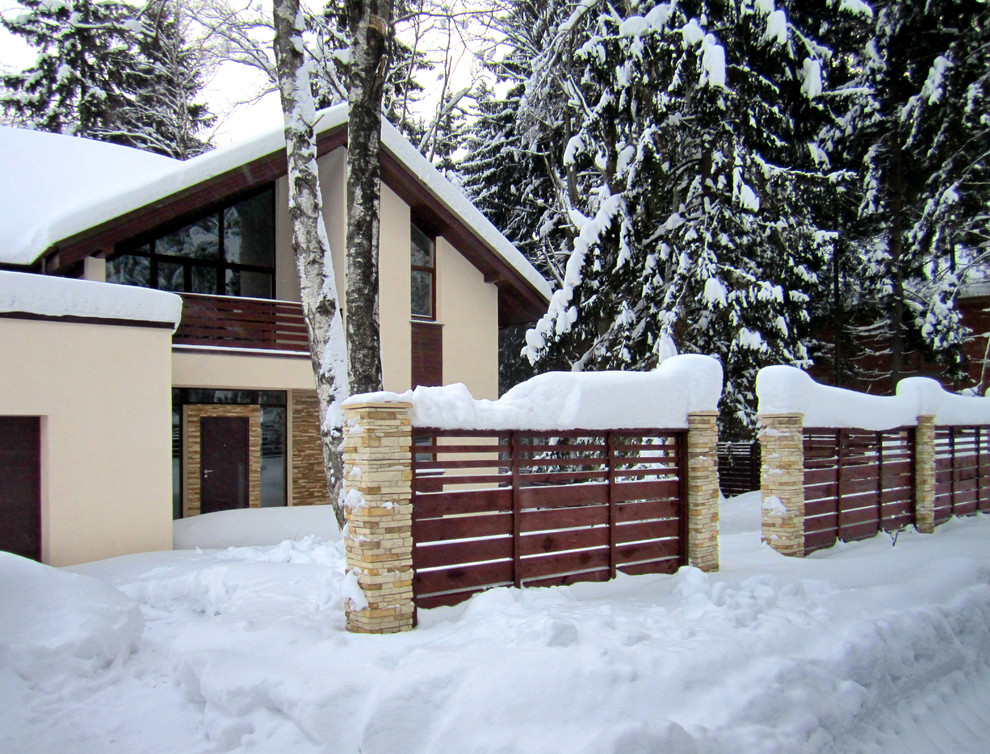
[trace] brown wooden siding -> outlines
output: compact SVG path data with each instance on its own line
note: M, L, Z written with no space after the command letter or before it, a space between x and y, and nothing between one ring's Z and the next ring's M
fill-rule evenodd
M442 325L434 322L421 322L413 321L412 328L411 380L413 389L419 385L434 386L443 384L443 352Z

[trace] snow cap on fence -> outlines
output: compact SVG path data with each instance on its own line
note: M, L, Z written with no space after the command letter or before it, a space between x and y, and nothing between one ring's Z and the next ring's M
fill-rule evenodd
M413 426L468 430L641 429L675 429L688 427L688 413L716 410L722 387L722 370L719 361L704 355L682 355L668 358L653 372L552 372L537 376L511 389L497 401L474 399L464 384L435 387L420 387L402 394L382 392L352 396L345 404L372 402L411 402Z
M895 396L876 396L817 383L805 372L795 367L778 365L761 369L757 376L756 385L760 414L803 414L804 427L855 428L877 431L916 425L918 415L933 415L937 425L968 425L990 423L990 399L965 397L946 392L937 381L919 376L899 381Z

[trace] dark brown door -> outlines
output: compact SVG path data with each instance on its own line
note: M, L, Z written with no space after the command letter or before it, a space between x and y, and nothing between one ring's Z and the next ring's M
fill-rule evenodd
M249 419L245 417L201 417L201 512L206 513L223 510L249 507Z
M36 417L0 417L0 549L25 557L41 561L40 446L40 419Z

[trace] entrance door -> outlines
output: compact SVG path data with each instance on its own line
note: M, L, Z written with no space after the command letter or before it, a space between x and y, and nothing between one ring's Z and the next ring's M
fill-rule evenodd
M201 512L206 513L223 510L249 507L249 419L245 417L201 417Z
M28 558L40 561L41 557L40 445L40 419L36 417L0 417L0 549Z

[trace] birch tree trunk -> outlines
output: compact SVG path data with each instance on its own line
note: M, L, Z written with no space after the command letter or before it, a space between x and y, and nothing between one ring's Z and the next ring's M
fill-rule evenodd
M319 408L323 454L329 497L339 524L344 525L341 495L343 467L341 449L343 418L341 403L348 395L344 330L336 292L332 259L322 213L322 198L318 178L314 127L315 110L310 87L310 70L304 56L302 33L304 23L298 0L275 0L273 9L276 32L274 45L280 92L284 116L289 188L289 214L292 230L292 242L300 281L301 299L307 326Z
M349 108L347 171L347 215L346 326L349 378L354 394L382 390L382 371L380 345L379 288L380 148L382 97L387 68L387 49L392 27L393 0L348 0L348 21L351 38L348 100Z

